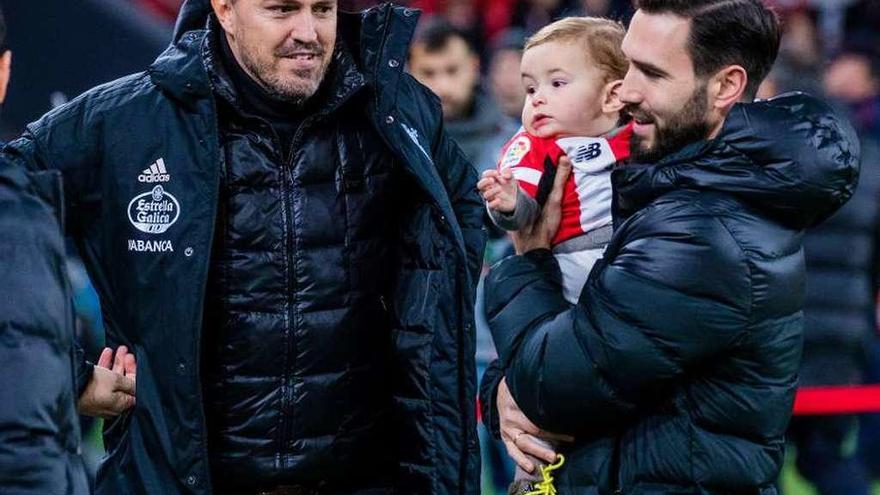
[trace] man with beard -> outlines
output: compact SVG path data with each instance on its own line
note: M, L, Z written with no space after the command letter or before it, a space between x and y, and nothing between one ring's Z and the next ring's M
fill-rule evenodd
M438 99L402 70L417 12L388 5L356 15L337 13L336 0L189 0L184 4L172 44L149 69L94 89L38 120L3 155L29 168L60 170L64 178L68 232L75 238L100 295L110 345L126 345L137 358L136 408L105 424L104 441L108 454L99 470L95 487L98 494L387 494L470 494L478 491L479 465L475 423L473 290L483 252L482 205L475 191L476 173L445 134Z
M622 47L631 63L620 92L635 121L634 161L613 171L616 231L602 259L595 266L576 306L565 303L558 266L547 246L559 223L558 189L551 197L541 222L515 239L518 254L496 266L486 279L487 309L500 360L483 382L484 417L499 431L514 459L526 469L532 467L523 453L554 462L557 453L537 446L531 436L558 439L570 434L575 440L559 448L565 463L553 475L559 493L694 494L777 494L775 484L784 456L783 434L790 419L802 346L804 283L803 232L835 212L852 194L858 175L859 144L852 128L824 104L806 95L788 95L767 102L749 103L776 56L779 41L778 18L758 0L641 0ZM560 166L556 183L569 172Z

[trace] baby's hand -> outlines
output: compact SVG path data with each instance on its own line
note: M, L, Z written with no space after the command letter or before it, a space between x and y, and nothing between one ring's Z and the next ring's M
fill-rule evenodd
M518 186L513 178L512 172L508 169L501 172L494 170L488 170L484 172L477 186L489 208L496 211L504 213L511 213L515 210Z

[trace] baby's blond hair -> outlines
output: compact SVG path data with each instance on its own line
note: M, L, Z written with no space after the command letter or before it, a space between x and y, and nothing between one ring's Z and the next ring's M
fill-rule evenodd
M545 26L527 40L524 51L549 42L559 42L582 43L590 60L600 68L605 76L604 82L610 82L616 80L623 79L628 69L628 63L621 47L623 39L626 33L623 25L618 22L603 18L591 17L566 17Z

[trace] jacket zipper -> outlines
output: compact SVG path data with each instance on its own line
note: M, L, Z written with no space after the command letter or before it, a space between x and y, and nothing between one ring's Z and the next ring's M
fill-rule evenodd
M284 382L284 392L282 396L282 418L281 439L282 451L287 450L289 442L293 435L293 421L291 417L292 413L295 360L297 346L295 333L296 329L296 285L295 248L296 241L291 210L292 203L290 196L293 190L293 170L298 155L297 146L304 129L315 116L309 116L299 125L291 143L290 151L284 161L285 165L282 169L282 216L284 224L285 240L285 256L287 267L287 295L286 299L287 309L287 326L285 330L288 337L286 348L288 355L285 371ZM284 148L279 146L280 156L285 157ZM280 138L276 137L277 143L281 145Z

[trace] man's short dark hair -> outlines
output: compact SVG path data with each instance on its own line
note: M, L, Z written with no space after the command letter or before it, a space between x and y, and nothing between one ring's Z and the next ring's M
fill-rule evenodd
M740 65L747 71L748 84L744 95L752 99L771 68L776 58L780 42L780 26L778 15L759 0L637 0L638 8L649 14L671 14L691 20L691 30L688 43L688 47L697 76L706 76L728 65Z
M441 16L432 16L422 21L416 31L413 38L412 45L422 45L424 49L427 53L436 53L444 50L449 42L453 39L458 38L465 42L468 48L471 52L475 52L473 44L466 34L461 30L452 25L448 20Z

